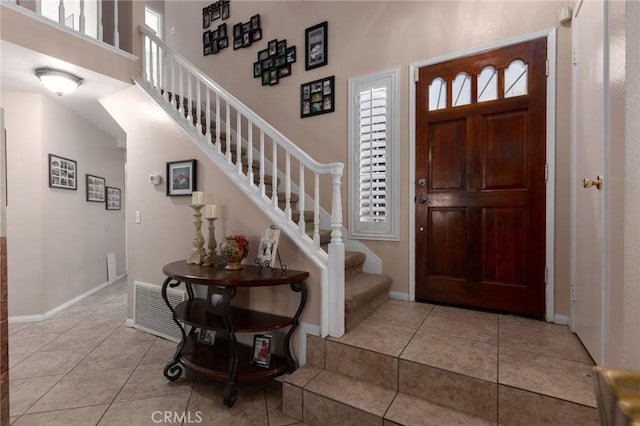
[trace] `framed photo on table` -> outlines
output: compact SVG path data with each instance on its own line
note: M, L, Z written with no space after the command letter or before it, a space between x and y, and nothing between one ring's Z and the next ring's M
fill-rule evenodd
M271 335L258 334L260 335L254 335L253 348L253 356L252 360L255 365L266 368L269 368L270 363L271 351Z
M169 162L166 163L166 196L183 196L190 195L197 190L197 163L195 159L187 160Z
M262 264L273 266L276 258L280 234L280 230L272 228L268 228L261 239L258 248L257 260Z

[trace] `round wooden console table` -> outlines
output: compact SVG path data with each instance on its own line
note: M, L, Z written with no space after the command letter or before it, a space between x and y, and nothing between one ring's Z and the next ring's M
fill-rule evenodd
M304 280L309 276L309 272L265 268L260 271L255 265L245 265L241 271L228 271L221 267L211 267L189 264L184 260L165 265L162 272L167 276L162 287L162 296L173 315L173 319L179 326L182 336L173 358L164 368L164 375L168 380L176 381L182 374L185 367L226 383L223 395L223 403L230 407L235 403L237 394L236 383L266 381L296 369L298 364L291 351L291 338L299 323L299 318L306 304L307 290ZM262 287L288 285L292 291L300 293L300 302L293 317L275 315L231 306L238 287ZM253 362L254 349L237 341L235 333L260 333L290 327L284 339L283 356L273 353L273 347L268 365L258 365ZM180 286L184 282L189 299L172 308L167 297L167 288ZM211 330L216 332L214 345L198 342L198 330ZM206 286L207 299L195 297L193 285ZM221 300L216 305L211 302L215 294L221 295Z

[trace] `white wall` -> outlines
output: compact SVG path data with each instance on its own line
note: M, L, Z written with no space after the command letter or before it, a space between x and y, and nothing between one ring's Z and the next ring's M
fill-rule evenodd
M86 201L86 173L104 177L108 186L120 187L124 191L124 151L116 147L116 140L49 99L37 94L3 92L2 105L5 109L8 149L8 206L7 211L8 243L11 247L9 262L9 316L38 315L43 314L83 294L107 281L106 256L110 251L116 253L118 275L126 271L124 210L107 212L103 203L90 203ZM48 187L48 157L50 153L77 161L77 191L52 188Z

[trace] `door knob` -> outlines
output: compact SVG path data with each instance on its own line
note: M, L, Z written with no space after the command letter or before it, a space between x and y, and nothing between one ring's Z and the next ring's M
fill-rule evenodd
M417 201L420 204L425 204L427 200L426 201L426 196L424 195L420 195Z
M587 178L583 179L583 186L584 188L588 188L594 186L599 190L602 187L603 183L603 177L601 176L597 176L596 180L592 180Z

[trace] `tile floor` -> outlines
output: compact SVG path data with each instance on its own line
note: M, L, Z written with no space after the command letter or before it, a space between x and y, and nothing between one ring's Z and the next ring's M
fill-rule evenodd
M574 425L597 424L596 404L591 376L593 362L579 340L568 327L520 317L442 306L389 300L351 332L339 339L310 339L307 354L308 363L400 392L389 406L386 398L380 398L385 419L400 419L402 413L400 397L406 399L415 397L452 408L500 424L565 424ZM323 384L327 374L309 371L318 379L303 379L306 405L308 395L330 393L333 400L338 401L353 396L345 386L329 390ZM543 419L528 411L543 412L547 419ZM453 424L432 419L428 424ZM370 413L377 411L361 408ZM358 401L364 407L365 401Z
M121 280L45 321L34 323L17 323L9 325L10 383L10 413L12 425L140 425L197 423L216 425L301 425L296 420L282 413L282 385L278 382L240 387L236 404L230 409L221 404L222 385L197 376L171 383L161 374L165 363L172 357L175 347L173 343L125 326L126 314L126 282ZM399 362L413 365L426 364L436 371L451 371L460 375L499 384L515 390L527 390L546 397L559 398L595 408L590 375L592 362L577 338L566 327L517 317L433 305L390 300L350 333L335 341L398 358ZM310 339L307 357L309 362L318 365L331 362L330 339L319 349L321 339ZM403 414L402 404L416 406L412 398L420 395L418 391L400 393L389 410ZM500 417L499 424L509 424L509 419ZM396 388L406 386L400 382L391 385ZM163 419L165 411L174 416Z
M300 425L298 421L284 415L282 410L281 383L273 381L265 385L240 386L237 403L230 409L222 404L222 385L197 376L171 383L164 378L162 371L165 364L173 356L175 344L126 326L126 282L122 280L100 291L45 321L34 323L15 323L9 325L10 398L10 422L16 426L49 426L102 425L129 426L166 424L253 425L275 426Z

